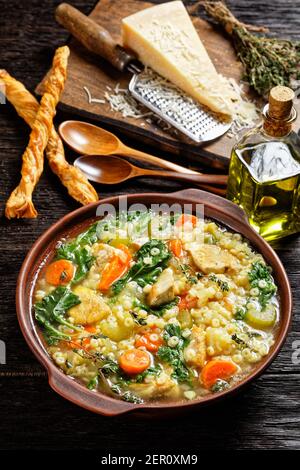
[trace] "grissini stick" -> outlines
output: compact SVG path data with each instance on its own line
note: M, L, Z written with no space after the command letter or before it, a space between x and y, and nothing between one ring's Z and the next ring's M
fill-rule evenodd
M37 218L37 212L32 201L32 195L35 187L38 182L43 170L44 159L43 154L48 142L52 127L55 114L56 107L65 84L69 49L66 45L57 49L53 61L53 65L48 78L45 84L45 91L40 104L32 129L28 145L23 155L23 158L20 183L11 194L6 204L5 214L7 218Z
M50 167L55 174L59 177L62 183L67 188L69 195L82 204L85 205L98 200L98 194L79 168L76 168L66 161L63 144L53 125L52 127L46 149L46 155L48 159ZM6 97L14 107L20 117L24 119L27 124L32 128L39 108L39 104L35 97L25 88L23 84L14 78L6 70L0 70L0 83L3 83L3 89Z

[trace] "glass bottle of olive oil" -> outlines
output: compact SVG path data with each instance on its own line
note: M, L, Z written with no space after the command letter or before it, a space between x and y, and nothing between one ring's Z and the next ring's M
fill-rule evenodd
M269 241L300 231L300 138L292 129L292 122L296 119L297 115L293 105L294 92L288 87L278 86L271 90L268 103L263 110L263 120L262 124L246 133L238 143L233 148L230 162L227 198L233 201L244 209L249 219L250 223L259 234Z

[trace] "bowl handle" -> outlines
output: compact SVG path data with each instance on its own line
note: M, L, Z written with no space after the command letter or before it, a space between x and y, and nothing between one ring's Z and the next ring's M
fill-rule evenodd
M180 197L178 198L185 198L190 199L195 202L199 199L203 199L205 204L206 204L220 210L220 209L232 217L236 219L245 221L249 226L249 222L246 213L239 206L232 202L224 198L206 191L194 188L183 189L170 194Z
M49 371L49 383L52 389L64 398L74 403L91 411L107 416L116 416L133 410L141 406L116 399L86 390L78 383L67 377L62 378L58 370L52 369L54 370Z

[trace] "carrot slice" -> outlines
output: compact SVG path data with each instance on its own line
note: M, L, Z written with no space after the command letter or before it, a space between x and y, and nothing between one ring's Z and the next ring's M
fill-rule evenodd
M203 368L201 372L201 377L203 384L205 388L210 389L215 383L219 379L225 380L229 378L236 373L238 368L233 362L224 360L219 360L215 359L208 362Z
M126 264L123 263L119 257L119 256L115 255L112 259L104 268L102 273L100 282L98 286L99 290L103 291L107 291L113 283L115 281L121 277L124 273L126 270Z
M130 374L137 374L142 372L147 369L150 365L150 358L148 353L142 350L138 349L132 349L125 352L120 356L119 360L119 364L125 373Z
M123 251L126 255L124 262L125 264L129 264L132 258L132 257L131 253L129 249L126 245L122 243L118 243L116 246L116 248Z
M46 281L50 284L55 286L64 285L68 284L72 279L74 275L75 269L72 263L67 260L61 259L51 263L47 268L46 273Z
M194 227L197 224L198 218L195 216L191 214L182 214L177 220L175 225L177 226L175 227L179 227L183 225L188 222L191 222Z
M118 255L114 255L111 261L104 267L98 287L99 290L104 292L108 290L112 284L122 276L123 276L129 267L130 262L132 258L131 254L127 246L123 244L119 244L117 248L121 250L125 253L126 257L122 258Z
M153 353L156 353L161 345L163 344L163 340L161 336L159 334L152 332L148 332L137 338L135 342L135 348L144 347L149 351Z
M90 348L91 347L90 343L92 338L89 336L88 336L78 339L75 338L67 342L62 342L63 347L65 347L68 349L82 349L87 352Z
M61 347L69 349L82 349L87 352L88 352L88 346L89 344L87 342L83 343L83 341L79 340L71 340L69 341L61 341Z
M169 241L169 248L176 257L181 257L183 253L183 246L181 240L177 239L173 239Z
M95 326L89 325L88 325L84 327L85 331L88 331L86 332L93 334L94 332L95 334L97 330Z
M180 311L183 310L189 310L193 308L196 308L197 306L198 299L195 297L191 297L188 295L182 295L181 297L180 295L180 300L178 306Z

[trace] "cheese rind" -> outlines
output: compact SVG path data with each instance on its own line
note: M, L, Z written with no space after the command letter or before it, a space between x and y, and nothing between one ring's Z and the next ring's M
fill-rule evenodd
M122 31L123 45L136 53L141 62L169 80L202 104L208 107L213 111L225 115L232 116L232 109L230 97L231 91L224 86L199 37L185 8L181 1L174 1L147 8L122 20Z

